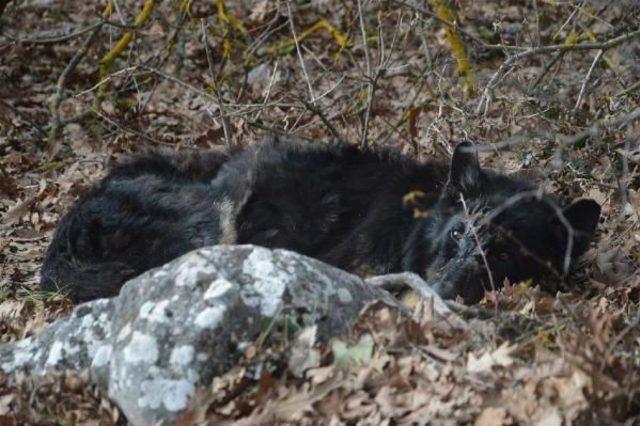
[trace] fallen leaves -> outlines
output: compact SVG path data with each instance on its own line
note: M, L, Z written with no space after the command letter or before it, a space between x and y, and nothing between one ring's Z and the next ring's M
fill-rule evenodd
M475 420L475 426L500 426L505 425L510 423L507 410L505 408L495 407L486 407Z
M88 371L78 373L68 372L63 373L52 372L37 380L31 379L20 373L9 378L0 373L0 424L5 425L34 424L41 424L45 425L65 423L72 424L88 424L100 418L102 424L111 425L119 424L122 420L122 415L114 405L104 395L100 395L90 384Z
M479 357L477 357L472 353L468 354L467 367L467 371L471 373L481 373L491 371L493 367L510 367L513 363L513 359L510 354L517 348L515 346L511 346L506 342L496 349L485 352Z
M368 132L370 141L427 160L447 157L454 142L469 137L483 144L503 141L504 149L484 151L482 163L510 172L528 172L558 194L593 197L604 208L600 234L566 293L543 293L538 282L506 283L502 292L488 293L483 303L461 315L465 320L442 319L433 303L416 302L412 319L376 305L363 312L351 333L326 344L316 341L312 328L298 331L288 352L279 344L248 346L246 361L204 389L184 423L347 423L584 424L599 418L634 423L640 411L640 311L640 199L638 175L637 123L614 129L557 150L557 136L577 134L602 117L637 108L637 45L607 51L607 67L596 67L577 116L570 115L591 55L567 54L547 71L553 57L535 57L510 70L485 116L468 115L477 100L464 101L444 29L413 9L379 2L362 2L368 34L366 42L378 74L363 79L364 50L355 3L318 0L292 5L296 27L326 31L299 41L318 109L350 141L362 140L359 123L366 108L362 87L372 77L376 84ZM47 103L59 75L79 46L82 38L47 44L9 43L2 45L0 127L0 342L11 341L33 334L70 310L63 297L37 293L38 273L46 243L61 215L103 173L107 160L122 153L158 146L211 148L225 144L218 104L190 89L211 90L211 79L198 25L188 20L181 25L174 5L157 4L158 16L152 16L127 58L113 67L154 66L160 54L164 77L137 70L112 76L110 97L102 102L100 114L67 124L62 138L53 144L41 135L51 121ZM214 66L233 136L244 147L272 132L284 131L317 140L333 137L319 117L299 105L309 92L296 50L268 53L292 39L286 8L277 2L257 0L248 8L228 2L225 16L242 24L246 30L227 31L235 23L219 21L215 3L189 2L191 18L209 20L214 58L229 58ZM600 39L638 27L636 15L617 1L598 11L566 2L538 2L535 14L526 4L460 1L456 25L488 44L507 42L521 46L577 40L588 30ZM69 375L46 379L40 384L0 380L0 424L54 422L119 421L107 399L94 395L86 380ZM2 15L8 34L29 37L21 22L33 22L33 34L65 26L65 18L77 23L90 22L100 9L77 2L53 2L47 9L20 2ZM95 94L98 56L106 51L98 49L77 66L60 108L65 120L91 108ZM468 52L480 87L504 63L504 52L468 45ZM130 23L140 10L122 5L117 14ZM529 137L528 129L539 130L549 135Z
M333 340L331 347L332 349L336 366L361 365L368 363L370 361L374 344L372 337L368 334L364 334L356 344L348 345L344 342L338 339Z
M315 349L317 326L314 325L303 329L298 335L290 350L288 365L293 375L297 377L302 377L305 371L311 368L319 366L320 362L320 354L319 350Z

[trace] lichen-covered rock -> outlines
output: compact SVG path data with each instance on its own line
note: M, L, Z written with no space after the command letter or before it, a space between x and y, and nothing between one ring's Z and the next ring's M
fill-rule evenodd
M112 332L112 323L111 318L114 307L115 299L101 299L89 304L81 305L75 308L69 318L55 322L41 334L13 343L0 346L0 369L7 373L20 369L26 369L38 374L42 373L48 369L72 369L77 370L88 368L99 354L104 341L110 339Z
M225 372L239 361L245 348L267 329L285 321L293 321L300 327L315 325L318 340L325 340L346 330L366 303L378 299L392 305L397 304L386 292L366 284L357 277L313 259L284 250L273 250L252 246L214 246L193 251L159 268L147 272L127 283L118 297L93 301L77 306L69 318L57 321L39 335L0 347L0 368L7 374L22 369L38 375L52 368L81 370L89 367L93 383L106 390L133 424L147 424L170 420L186 408L197 386L210 384L212 378Z

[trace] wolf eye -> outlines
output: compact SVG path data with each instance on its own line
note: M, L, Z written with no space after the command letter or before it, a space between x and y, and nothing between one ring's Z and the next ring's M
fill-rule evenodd
M465 228L464 224L460 223L459 223L452 228L450 232L451 238L456 239L454 240L459 240L463 238L465 230Z

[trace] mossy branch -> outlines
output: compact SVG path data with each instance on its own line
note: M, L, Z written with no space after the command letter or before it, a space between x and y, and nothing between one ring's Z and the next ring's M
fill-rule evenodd
M106 81L111 70L112 65L116 58L124 52L133 38L133 30L127 30L122 36L111 50L101 59L99 64L100 76L100 81ZM138 29L148 21L155 6L156 2L155 0L146 0L141 11L136 18L133 24L133 29ZM100 86L97 95L98 99L102 99L106 94L109 85L105 83Z
M223 56L225 60L230 60L232 51L232 40L231 35L233 30L239 31L240 33L245 34L246 30L240 21L232 15L229 15L226 10L226 5L224 0L216 0L217 15L223 27Z
M320 30L325 30L330 33L338 45L340 49L345 49L352 46L347 35L344 34L334 26L325 18L321 18L315 23L300 33L296 38L298 43L300 42L314 33ZM279 44L272 49L272 52L276 53L289 48L295 46L296 40L291 39Z
M457 63L457 71L459 75L464 81L464 90L467 97L473 96L476 91L476 85L471 64L468 57L466 46L463 39L455 26L443 25L449 42ZM434 6L437 14L440 19L447 22L456 22L457 20L454 11L446 4L446 0L431 0Z
M178 11L178 17L176 21L176 25L174 30L170 36L167 43L166 48L163 54L162 60L164 61L168 59L173 53L175 45L178 39L178 35L189 15L189 11L191 0L182 0L179 6Z

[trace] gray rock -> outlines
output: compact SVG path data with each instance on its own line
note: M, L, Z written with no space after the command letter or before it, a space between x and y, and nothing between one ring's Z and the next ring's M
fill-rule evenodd
M214 246L193 251L159 268L147 272L127 283L118 297L93 301L77 306L69 318L57 321L39 335L21 341L0 346L0 368L7 374L21 369L37 376L49 369L90 369L92 380L114 400L133 424L148 424L172 420L187 407L197 386L210 384L213 378L226 372L243 357L243 350L266 330L291 321L301 327L314 326L317 340L324 341L345 331L368 301L381 300L393 307L398 303L384 291L366 284L357 277L313 259L286 250L273 250L252 246Z

